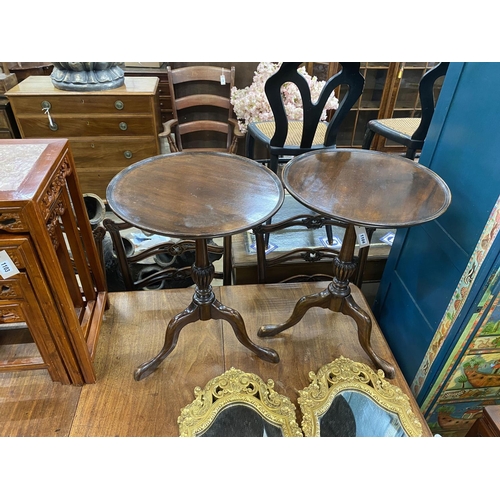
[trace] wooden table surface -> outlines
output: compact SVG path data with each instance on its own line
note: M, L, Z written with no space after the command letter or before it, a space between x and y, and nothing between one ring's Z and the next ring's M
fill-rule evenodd
M276 391L287 396L297 406L298 391L309 385L308 373L342 356L374 366L359 344L354 321L345 315L317 308L311 309L299 324L274 338L260 339L255 333L262 324L279 322L286 318L296 302L303 295L320 291L327 284L319 283L256 285L235 285L227 287L213 287L218 299L241 312L251 339L257 344L275 349L282 360L276 364L264 362L239 343L228 323L216 320L200 321L186 326L181 333L176 347L153 374L137 383L132 376L135 368L155 354L163 343L167 322L191 299L192 289L110 293L110 309L106 311L95 359L97 382L80 387L69 387L52 383L46 373L40 371L0 374L0 389L3 395L0 417L0 436L178 436L177 418L181 409L193 400L195 386L204 387L207 382L232 367L256 374L264 380L274 379ZM371 342L379 354L397 366L375 320ZM398 368L395 379L390 381L409 395L411 391ZM420 419L425 436L432 435L412 396L411 406ZM369 308L357 287L352 285L352 292L357 302L368 312ZM296 422L302 421L298 412Z
M286 165L283 171L283 183L290 193L300 202L319 213L331 216L341 221L361 226L394 228L411 226L435 219L447 209L451 200L451 193L445 182L431 170L406 158L374 151L342 149L313 151L295 158Z
M141 229L163 235L181 238L207 238L227 236L252 228L264 222L280 208L284 199L284 190L278 177L265 167L244 157L224 153L204 152L183 152L154 157L137 163L122 171L112 180L107 189L107 200L112 210L122 219Z

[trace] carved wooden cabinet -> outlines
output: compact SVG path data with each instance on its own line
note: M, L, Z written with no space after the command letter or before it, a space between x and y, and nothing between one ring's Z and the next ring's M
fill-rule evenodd
M107 185L116 174L133 163L160 153L158 134L161 126L158 103L158 77L126 77L124 85L115 89L91 92L83 92L59 90L54 87L49 76L30 76L7 92L21 136L25 138L69 138L83 193L93 193L105 199Z
M0 266L0 372L33 369L47 369L52 379L61 383L78 385L95 382L95 373L92 361L107 300L107 294L103 271L89 223L68 141L64 139L14 140L0 140ZM21 339L23 327L30 333Z

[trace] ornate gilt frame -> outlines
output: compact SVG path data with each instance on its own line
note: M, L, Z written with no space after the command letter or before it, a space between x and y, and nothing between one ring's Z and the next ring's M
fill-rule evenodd
M397 414L403 428L407 435L413 437L422 436L422 426L411 408L408 397L397 387L387 381L382 370L376 372L366 365L340 356L339 358L319 369L316 375L313 371L309 373L311 383L307 388L300 390L298 401L303 417L301 426L306 437L320 437L320 419L330 407L334 398L343 391L357 391L366 395L387 411Z
M191 437L198 436L208 429L222 410L227 407L236 404L245 405L253 409L263 418L269 422L281 428L284 437L299 437L303 435L296 421L296 409L292 402L285 396L279 394L273 389L274 381L269 379L267 384L257 375L244 372L233 367L221 375L209 381L203 390L199 387L194 388L195 400L182 409L178 421L181 437Z

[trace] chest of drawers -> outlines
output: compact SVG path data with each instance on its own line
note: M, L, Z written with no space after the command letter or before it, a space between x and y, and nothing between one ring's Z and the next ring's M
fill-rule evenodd
M163 63L160 68L130 67L123 67L125 77L129 76L134 77L158 77L159 81L158 87L159 107L160 118L162 123L166 122L169 120L173 119L173 115L172 106L169 83L168 82L167 63Z
M84 204L68 140L64 139L0 140L0 268L0 363L0 372L31 369L47 369L53 381L79 385L95 382L93 359L104 312L107 304L107 294L104 276ZM34 342L25 342L27 348L22 348L21 342L10 342L5 339L13 336L12 331L5 327L19 326L25 323Z
M11 89L7 93L22 138L68 138L74 157L82 192L93 193L105 198L106 187L114 176L120 171L133 163L160 153L158 134L161 127L158 102L158 77L126 77L124 86L115 89L92 92L78 92L59 90L54 87L49 76L31 76Z
M0 139L6 139L19 137L19 133L12 112L10 104L8 100L4 95L0 95Z

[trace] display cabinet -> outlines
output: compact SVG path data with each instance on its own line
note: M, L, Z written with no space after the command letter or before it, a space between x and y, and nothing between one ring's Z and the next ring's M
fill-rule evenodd
M96 379L93 363L99 332L107 302L107 294L103 271L84 204L72 154L67 139L46 139L30 140L0 140L0 169L2 175L0 189L0 371L35 369L47 368L52 380L67 384L93 383ZM18 339L23 326L27 326L31 338Z
M361 62L360 72L365 79L365 86L362 95L352 108L341 127L336 144L341 147L361 147L367 123L373 119L377 119L397 117L420 117L420 104L418 92L418 85L423 74L438 63L432 62ZM339 63L325 62L306 63L307 72L322 80L326 80L339 70ZM379 151L394 152L405 151L401 146L380 136L375 136L372 148ZM346 89L342 86L335 92L340 101ZM439 94L442 84L443 77L435 86L436 98Z

